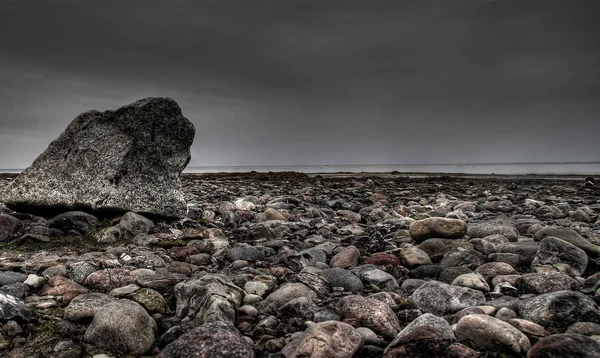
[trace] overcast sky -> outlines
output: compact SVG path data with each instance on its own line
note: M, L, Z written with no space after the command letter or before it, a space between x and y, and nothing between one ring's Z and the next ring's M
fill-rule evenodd
M0 168L23 168L29 165L78 114L91 109L113 109L147 96L173 97L197 129L190 165L284 165L600 161L600 2L552 1L439 1L402 2L344 1L254 1L238 2L178 1L27 2L0 0Z

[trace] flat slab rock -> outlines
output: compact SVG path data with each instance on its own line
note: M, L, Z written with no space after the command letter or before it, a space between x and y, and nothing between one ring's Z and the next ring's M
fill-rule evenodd
M145 98L115 110L103 111L91 110L76 117L65 130L32 164L7 186L4 193L5 204L15 211L38 212L78 210L109 213L132 211L162 217L184 217L186 210L186 203L180 188L180 174L190 161L190 147L193 141L195 132L193 124L184 117L178 104L170 98Z

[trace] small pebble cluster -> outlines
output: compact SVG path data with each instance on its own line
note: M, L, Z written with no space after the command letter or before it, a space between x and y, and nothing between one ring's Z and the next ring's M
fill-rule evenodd
M188 215L181 220L164 220L147 213L128 212L111 218L75 211L39 216L10 210L2 204L2 190L15 176L0 176L0 357L83 357L341 357L600 357L600 191L592 178L494 177L410 177L399 174L361 175L308 175L295 173L193 174L181 177Z

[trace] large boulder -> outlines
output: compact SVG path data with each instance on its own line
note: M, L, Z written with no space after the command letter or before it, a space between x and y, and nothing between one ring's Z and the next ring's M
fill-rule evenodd
M162 217L183 217L186 211L186 205L180 187L179 176L190 160L190 147L193 141L195 132L193 124L183 116L180 108L174 100L167 98L145 98L120 108L103 112L92 110L77 116L59 137L24 171L5 188L4 203L13 210L35 212L52 210L59 211L78 210L111 213L132 211Z

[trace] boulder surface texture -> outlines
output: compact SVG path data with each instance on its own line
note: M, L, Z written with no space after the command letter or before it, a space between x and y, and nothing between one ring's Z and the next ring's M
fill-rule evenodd
M115 110L103 111L91 110L76 117L59 137L24 171L5 189L4 198L6 205L16 211L38 212L77 210L110 213L132 211L159 217L184 217L186 210L186 204L180 189L180 176L190 159L190 147L194 139L195 129L192 123L184 117L178 104L170 98L145 98Z

